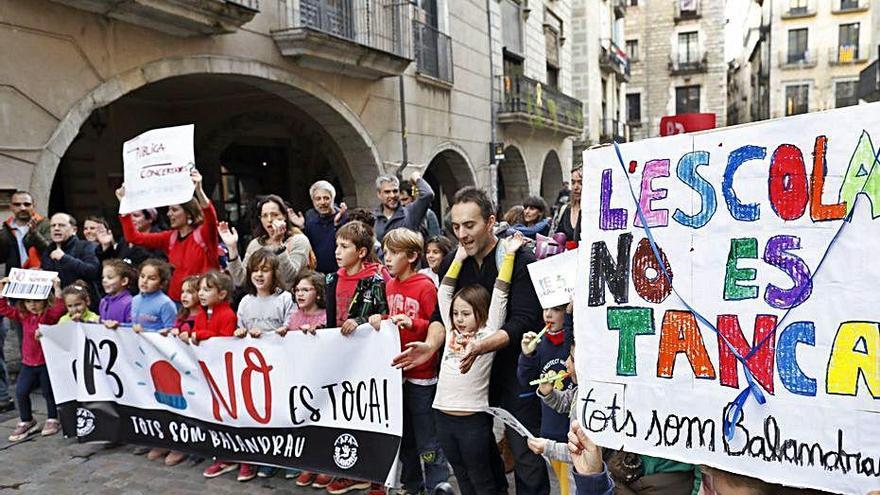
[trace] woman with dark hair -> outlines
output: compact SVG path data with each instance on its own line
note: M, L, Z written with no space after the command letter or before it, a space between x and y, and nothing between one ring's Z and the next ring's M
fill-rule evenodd
M550 226L550 218L546 217L548 210L547 205L543 198L536 196L530 196L523 203L523 222L520 224L512 225L512 228L522 233L526 236L533 239L539 234L546 236L548 234Z
M258 215L253 222L253 239L248 245L242 259L238 252L238 235L235 228L231 228L223 221L219 226L220 236L229 251L229 262L227 267L236 287L242 287L246 281L245 267L252 254L263 248L269 249L279 257L280 281L285 287L292 287L295 280L301 272L313 268L315 264L310 242L303 232L292 223L288 217L288 209L283 199L273 194L264 197L258 202L255 211Z
M166 254L169 262L175 267L169 286L168 294L174 301L179 301L183 279L193 275L199 275L219 268L217 218L215 210L202 187L202 175L193 168L191 176L195 189L195 197L187 203L169 206L167 214L171 229L155 233L142 232L135 227L131 214L120 215L119 219L123 229L124 236L131 244L153 250L158 250ZM120 201L125 195L125 184L115 192Z

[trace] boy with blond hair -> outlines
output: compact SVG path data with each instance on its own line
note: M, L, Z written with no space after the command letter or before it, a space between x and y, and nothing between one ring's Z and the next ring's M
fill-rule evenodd
M440 448L435 426L432 408L437 385L437 354L427 362L403 373L403 432L401 448L402 478L405 489L411 493L433 492L435 487L448 479L449 473L445 457ZM431 317L437 304L437 290L433 281L427 276L417 272L424 244L421 233L402 228L388 231L383 240L386 267L393 277L386 285L386 297L388 304L388 315L372 315L370 321L377 329L382 318L388 317L399 329L402 349L411 342L424 342Z

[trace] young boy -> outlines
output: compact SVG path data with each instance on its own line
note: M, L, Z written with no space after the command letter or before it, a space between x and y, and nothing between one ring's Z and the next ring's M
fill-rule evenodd
M385 267L378 263L373 248L375 240L372 228L359 221L350 221L338 230L336 236L336 260L339 267L337 273L327 275L326 294L328 327L339 326L343 335L350 335L359 326L368 322L369 315L380 314L387 314L388 310L385 294L385 283L390 277ZM330 494L340 494L355 490L370 488L372 493L374 489L379 493L384 493L381 487L371 486L371 482L340 478L336 478L325 487Z
M448 480L449 473L445 457L440 448L435 426L432 408L437 385L437 354L431 360L403 374L403 432L401 448L402 475L404 488L410 493L432 493L437 485ZM403 228L388 231L383 240L385 266L393 277L386 285L386 296L389 308L387 316L399 329L402 349L410 342L424 342L431 317L437 304L437 289L430 277L417 272L423 245L422 234ZM374 314L370 318L370 323L378 330L380 321L385 315ZM424 462L424 474L420 464Z

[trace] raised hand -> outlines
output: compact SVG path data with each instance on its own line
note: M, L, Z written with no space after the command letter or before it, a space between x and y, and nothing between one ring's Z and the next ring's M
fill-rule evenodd
M99 225L97 235L97 239L102 248L106 249L113 245L115 241L112 231L108 229L103 225Z
M568 434L568 447L571 454L572 462L577 473L584 475L595 474L603 471L603 463L601 451L598 446L589 439L577 421L576 420L571 423L571 428Z
M334 225L338 225L341 220L342 216L344 215L348 208L345 202L342 202L339 207L339 209L334 217Z
M303 213L294 211L292 208L288 208L288 218L297 228L303 229L305 225L305 221Z
M506 253L514 253L523 245L525 241L524 237L522 233L517 230L514 234L502 240Z
M116 189L115 192L116 197L121 201L125 195L125 186L123 182L122 186Z
M223 221L218 222L218 233L221 239L230 251L230 257L235 257L232 255L238 253L237 249L239 237L235 228L234 227L230 228L227 222Z

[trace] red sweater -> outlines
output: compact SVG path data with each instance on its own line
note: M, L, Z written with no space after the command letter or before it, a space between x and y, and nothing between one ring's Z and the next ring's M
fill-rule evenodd
M223 302L213 307L212 313L209 318L208 311L201 311L196 317L194 327L194 331L198 341L205 340L212 337L217 337L224 336L229 337L233 336L237 325L237 318L235 313L228 302Z
M22 328L21 357L22 364L28 366L40 366L46 363L40 342L34 337L40 324L53 325L67 312L62 298L56 298L53 304L42 313L38 315L20 311L17 307L10 305L7 299L0 297L0 315L19 322Z
M160 250L166 254L170 263L175 267L169 285L168 294L174 301L179 301L183 280L190 276L203 274L210 271L219 269L218 248L219 242L216 213L211 203L202 209L204 220L193 232L184 238L177 238L172 249L171 243L172 237L177 235L176 231L168 230L156 233L147 233L139 232L134 226L129 214L119 216L125 239L132 244L140 246L153 250Z
M417 272L405 281L401 281L395 277L386 283L386 296L389 308L389 316L404 314L410 317L414 323L410 329L400 328L400 338L402 347L411 342L421 342L425 341L431 317L437 304L437 289L430 277ZM413 369L404 372L402 376L406 378L423 379L429 379L437 377L437 352L429 361Z

